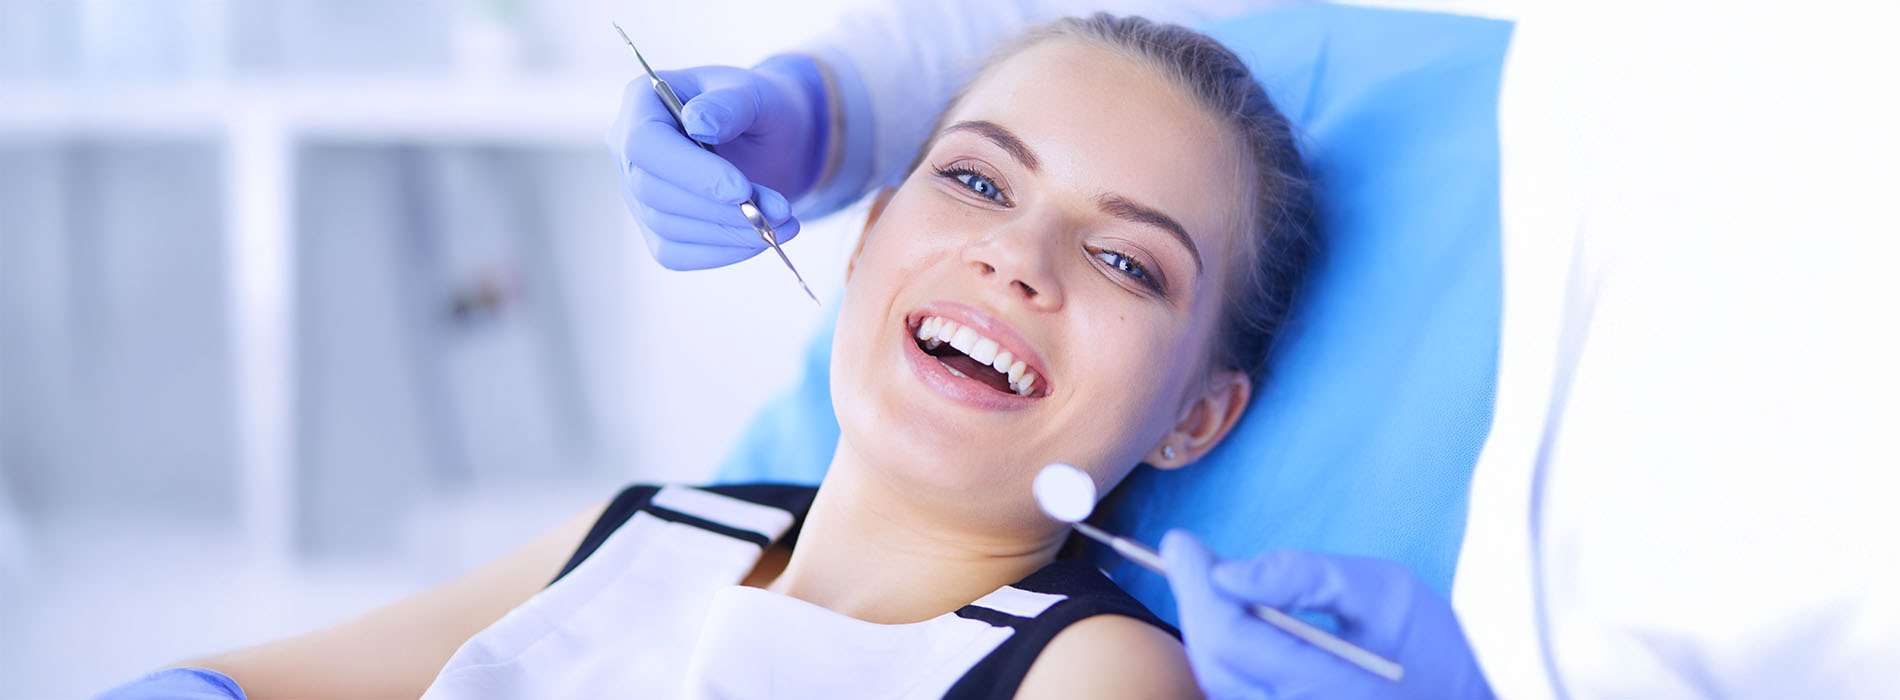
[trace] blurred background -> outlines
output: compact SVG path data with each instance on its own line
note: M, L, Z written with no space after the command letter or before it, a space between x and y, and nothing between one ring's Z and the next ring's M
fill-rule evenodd
M0 0L0 697L80 697L178 660L305 631L437 583L511 548L632 481L705 479L752 412L786 384L819 314L773 259L690 275L667 273L652 262L619 198L602 140L637 64L608 24L618 20L659 68L718 63L748 65L824 30L844 0L793 3L555 0ZM813 223L788 248L821 296L833 299L861 209Z

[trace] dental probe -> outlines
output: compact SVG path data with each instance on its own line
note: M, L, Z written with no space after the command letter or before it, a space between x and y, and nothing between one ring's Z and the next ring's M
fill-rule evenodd
M650 79L654 90L658 94L681 133L696 145L710 153L717 154L713 147L694 138L687 133L683 120L683 103L667 82L659 77L645 60L624 30L615 22L613 26L633 52ZM766 244L775 252L811 299L823 306L784 252L775 231L759 209L755 198L748 196L748 200L738 205L743 216Z
M1094 509L1096 488L1093 479L1073 465L1057 462L1045 466L1033 480L1032 491L1040 507L1051 518L1072 525L1078 532L1109 547L1122 556L1164 577L1168 574L1163 559L1157 552L1134 540L1111 534L1084 521ZM1247 609L1256 617L1296 637L1385 679L1396 682L1403 677L1403 668L1396 663L1355 645L1279 610L1262 605L1250 604Z

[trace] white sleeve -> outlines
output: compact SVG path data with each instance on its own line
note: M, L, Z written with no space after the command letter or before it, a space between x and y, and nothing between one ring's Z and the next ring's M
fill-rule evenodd
M801 215L821 215L842 207L870 191L900 181L934 121L952 95L992 51L1028 27L1060 17L1105 11L1191 25L1281 3L1264 0L1177 0L1170 2L1131 0L873 0L848 9L837 24L804 51L817 59L832 87L832 143L826 166L813 190L797 204Z
M1495 423L1472 480L1465 541L1453 601L1494 692L1505 698L1577 697L1892 698L1900 684L1900 507L1900 430L1900 358L1899 263L1900 212L1892 204L1900 142L1888 137L1900 107L1878 89L1883 66L1900 65L1890 26L1850 12L1820 13L1805 5L1730 5L1716 22L1693 2L1654 3L1641 23L1614 7L1554 3L1525 9L1515 32L1500 105L1504 294ZM1755 90L1768 72L1787 77L1767 101ZM1566 395L1555 378L1574 372Z

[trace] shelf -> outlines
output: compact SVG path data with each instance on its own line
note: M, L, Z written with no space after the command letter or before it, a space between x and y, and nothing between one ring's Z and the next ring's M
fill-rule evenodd
M426 80L421 78L267 82L202 81L175 85L0 87L0 140L67 139L121 141L204 139L220 144L226 271L236 426L234 450L239 464L240 521L251 551L246 559L266 566L284 566L294 559L298 526L296 432L298 426L296 308L296 165L305 147L334 144L484 146L598 150L618 108L624 77L571 77L542 81L516 76L493 79Z

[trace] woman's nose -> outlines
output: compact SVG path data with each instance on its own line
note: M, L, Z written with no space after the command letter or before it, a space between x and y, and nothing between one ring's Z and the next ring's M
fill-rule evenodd
M1060 238L1057 221L1018 220L971 241L962 252L963 259L991 288L1011 298L1041 309L1060 308L1063 293L1056 267L1056 245Z

